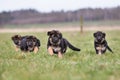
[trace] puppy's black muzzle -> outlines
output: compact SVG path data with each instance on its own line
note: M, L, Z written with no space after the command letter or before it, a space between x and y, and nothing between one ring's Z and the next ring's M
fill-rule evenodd
M53 37L52 40L53 43L58 43L59 42L59 38L57 37Z
M100 38L97 39L99 43L100 42L103 40Z
M101 36L97 36L96 38L97 42L102 42L103 38Z
M14 41L15 44L19 46L20 46L20 42L18 41Z
M27 44L29 47L33 47L33 43L32 42L28 42Z

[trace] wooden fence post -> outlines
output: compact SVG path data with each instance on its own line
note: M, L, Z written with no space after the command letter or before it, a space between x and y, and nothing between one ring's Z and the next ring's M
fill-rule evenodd
M83 16L80 16L80 33L83 33Z

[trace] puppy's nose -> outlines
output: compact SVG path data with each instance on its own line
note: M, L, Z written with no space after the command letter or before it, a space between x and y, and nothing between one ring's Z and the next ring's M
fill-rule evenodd
M54 43L57 43L59 39L56 37L54 37L53 40Z
M55 37L54 40L57 41L58 39L59 38Z
M102 37L98 37L98 40L102 39L100 38Z
M99 43L101 40L102 39L98 39Z
M28 43L28 46L31 46L32 44L33 43Z

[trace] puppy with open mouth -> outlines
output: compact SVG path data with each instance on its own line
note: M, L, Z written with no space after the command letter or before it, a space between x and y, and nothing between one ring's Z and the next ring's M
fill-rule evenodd
M49 36L47 46L48 51L50 55L57 54L59 55L57 56L61 58L64 52L65 53L67 49L67 47L68 47L73 50L76 51L80 51L80 49L75 47L69 43L66 39L62 37L62 33L56 30L51 30L53 31L48 31L47 34Z
M96 52L96 54L100 54L100 55L106 52L107 49L111 52L113 53L112 49L109 47L107 41L105 39L106 34L104 32L98 31L93 34L93 35L95 39L94 41L94 45Z

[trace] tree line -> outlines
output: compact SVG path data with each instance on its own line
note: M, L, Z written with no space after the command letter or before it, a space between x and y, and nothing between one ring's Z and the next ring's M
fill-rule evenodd
M37 23L49 23L62 22L66 22L79 21L81 16L82 16L85 21L87 21L92 20L90 21L99 20L119 20L120 18L120 6L112 8L103 8L105 9L99 8L88 8L80 9L72 11L63 11L65 10L57 11L52 11L48 13L38 12L38 11L34 9L20 10L5 12L5 11L0 13L0 24L22 24Z

